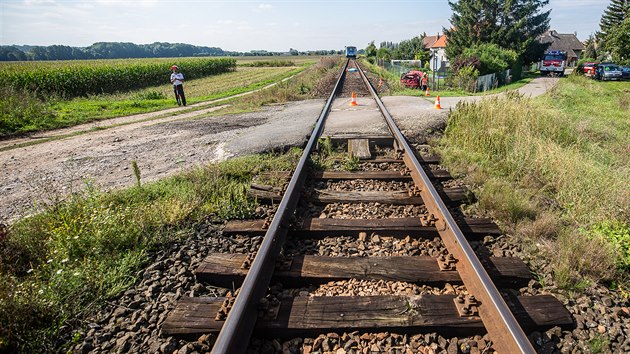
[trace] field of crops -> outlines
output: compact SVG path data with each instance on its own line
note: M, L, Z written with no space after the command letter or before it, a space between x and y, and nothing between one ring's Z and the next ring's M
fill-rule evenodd
M97 87L102 84L100 75L94 73L103 72L106 77L112 76L111 72L151 66L155 67L157 73L152 83L144 78L134 79L138 88L124 90L119 87L113 92L109 93L99 88L96 93L86 95L72 96L57 91L50 93L38 86L32 91L5 84L0 84L0 139L18 134L61 128L97 120L149 112L170 108L175 104L172 86L169 81L171 65L178 64L186 79L185 88L188 103L192 104L226 97L260 88L298 73L314 63L312 58L299 65L287 66L290 60L271 60L267 57L260 57L259 60L248 60L242 63L233 58L175 58L115 60L66 61L48 62L0 62L0 72L12 75L20 74L46 78L46 74L58 71L64 72L82 68L92 68L94 81L87 83ZM198 77L194 67L207 63L228 63L226 71ZM122 77L130 76L123 71Z
M35 92L41 95L56 95L66 98L86 96L96 94L120 92L163 84L168 79L170 72L170 66L176 63L185 74L187 80L204 77L230 71L234 71L236 67L236 60L232 58L166 58L160 59L110 60L61 61L49 62L13 62L0 64L0 86L11 87Z

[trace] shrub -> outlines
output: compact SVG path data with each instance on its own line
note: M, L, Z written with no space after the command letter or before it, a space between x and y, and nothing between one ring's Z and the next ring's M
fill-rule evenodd
M465 90L469 92L475 92L477 88L477 81L479 74L478 70L472 65L468 66L460 67L455 74L451 77L452 85L458 88Z
M517 53L512 50L509 50L501 48L495 44L486 43L475 45L467 49L462 53L461 58L467 58L474 57L478 58L480 62L479 75L483 75L500 72L506 70L516 63L518 58Z
M8 86L0 87L0 137L18 133L22 133L43 126L55 126L56 115L50 108L48 104L39 99L35 93Z
M255 67L279 67L296 66L295 62L290 60L258 60L251 62L252 63L243 64L243 66Z

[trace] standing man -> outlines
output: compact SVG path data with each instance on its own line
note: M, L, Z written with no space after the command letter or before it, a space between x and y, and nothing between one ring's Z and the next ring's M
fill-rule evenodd
M422 91L426 91L428 87L428 76L426 72L425 72L422 77L421 82L421 89Z
M173 84L175 96L176 96L177 104L180 105L186 106L186 100L183 88L184 77L183 74L178 72L179 68L175 65L171 66L172 73L170 79L171 83Z

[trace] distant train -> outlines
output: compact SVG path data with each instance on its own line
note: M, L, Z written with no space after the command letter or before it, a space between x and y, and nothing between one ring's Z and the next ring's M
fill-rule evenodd
M357 56L357 48L354 46L347 46L345 47L346 57L349 58L356 58Z

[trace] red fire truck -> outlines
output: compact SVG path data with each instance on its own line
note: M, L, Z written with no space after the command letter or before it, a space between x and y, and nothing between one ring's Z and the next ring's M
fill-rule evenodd
M566 52L562 51L546 51L539 65L539 68L542 76L550 75L555 76L563 76L565 70L567 57Z

